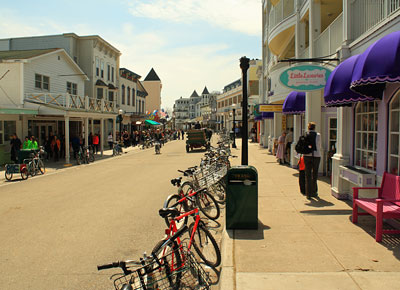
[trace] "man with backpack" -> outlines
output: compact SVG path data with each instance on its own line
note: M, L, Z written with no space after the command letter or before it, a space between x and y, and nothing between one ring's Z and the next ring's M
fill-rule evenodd
M296 151L304 156L305 169L306 189L306 194L308 200L312 197L318 197L318 193L317 182L319 165L321 157L321 138L320 133L315 131L316 124L313 122L308 123L308 130L304 135L300 137L296 145Z

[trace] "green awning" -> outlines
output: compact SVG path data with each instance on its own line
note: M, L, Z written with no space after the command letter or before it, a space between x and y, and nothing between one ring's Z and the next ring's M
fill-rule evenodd
M161 124L155 121L151 120L145 120L145 123L151 125L161 125Z
M33 109L17 108L0 108L0 114L15 114L19 115L20 114L37 115L38 114L38 110L37 109Z

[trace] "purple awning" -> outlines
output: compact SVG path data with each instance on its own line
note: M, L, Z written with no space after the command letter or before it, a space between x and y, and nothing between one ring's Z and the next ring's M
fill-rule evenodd
M352 77L354 67L359 56L360 55L355 55L345 60L336 67L332 72L329 77L325 86L324 93L325 106L342 106L351 105L351 103L362 101L369 101L374 100L374 98L363 96L355 92L350 89L350 85Z
M377 41L366 49L366 51L359 56L354 67L351 85L351 89L356 92L365 96L381 99L387 83L400 82L400 31L396 31L385 36Z
M301 114L305 112L305 92L302 92L292 91L286 98L283 105L282 109L282 113L285 114Z
M254 117L255 121L260 121L266 119L273 119L274 117L274 113L272 112L261 112L261 114L257 116Z

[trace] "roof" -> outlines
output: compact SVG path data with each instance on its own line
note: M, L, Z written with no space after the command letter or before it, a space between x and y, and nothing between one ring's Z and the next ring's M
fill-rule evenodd
M0 51L0 60L4 60L23 59L29 59L35 57L52 52L60 49L58 48L55 48L51 49L44 49L24 50L16 50Z
M191 98L199 97L199 96L196 91L195 89L194 91L190 97Z
M137 95L141 97L146 97L148 94L146 90L142 84L141 81L138 81L137 84Z
M141 77L141 76L133 72L128 69L124 68L120 68L121 76L122 77L127 78L140 79Z
M207 90L207 87L205 87L202 93L202 95L208 94L207 95L209 94L208 88Z
M152 68L144 80L145 81L161 81L160 79L153 68Z

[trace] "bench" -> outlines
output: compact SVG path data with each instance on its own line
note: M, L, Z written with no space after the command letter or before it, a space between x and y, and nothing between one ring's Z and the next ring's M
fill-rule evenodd
M353 187L353 210L352 219L353 223L358 223L358 215L371 215L375 217L376 221L376 242L382 242L382 234L400 234L400 230L383 230L383 219L389 219L400 218L400 176L398 176L385 172L383 176L382 182L380 187ZM374 189L378 190L378 198L359 198L359 190ZM358 208L362 209L366 212L358 213Z

